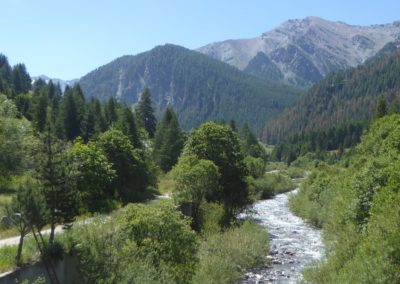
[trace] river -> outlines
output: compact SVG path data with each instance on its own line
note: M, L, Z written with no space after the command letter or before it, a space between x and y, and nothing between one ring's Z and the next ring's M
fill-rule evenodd
M267 229L270 236L270 253L268 257L271 263L247 273L241 280L240 283L295 283L302 278L301 270L312 262L321 258L324 250L321 237L321 231L312 227L296 216L289 210L288 203L288 196L292 194L296 194L298 189L288 193L276 195L273 199L259 201L252 206L251 215L258 222Z

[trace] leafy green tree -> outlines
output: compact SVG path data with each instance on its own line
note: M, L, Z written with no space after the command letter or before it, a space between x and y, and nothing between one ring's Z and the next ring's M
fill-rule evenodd
M138 114L139 119L145 129L149 135L150 138L153 138L156 130L157 121L154 114L154 110L152 106L152 102L150 92L147 88L145 88L138 103L136 110Z
M151 184L151 175L149 167L146 163L146 159L143 151L139 149L135 149L130 142L129 138L120 131L115 129L112 129L100 135L97 142L99 147L103 150L107 158L112 164L117 176L109 187L109 193L112 197L116 194L121 198L122 202L126 203L143 199L147 186Z
M13 224L17 229L20 235L16 259L16 263L20 264L23 245L25 237L34 226L40 230L45 224L45 206L44 202L43 197L39 191L38 192L37 187L33 182L29 182L23 185L18 189L16 194L13 198L11 202L6 209L7 214L11 219Z
M54 136L54 126L51 118L47 119L44 132L40 137L39 148L37 152L35 169L37 178L40 184L40 187L45 199L49 217L50 231L49 241L52 243L54 239L54 232L57 224L69 223L72 222L78 211L77 204L77 196L73 177L73 173L70 172L70 168L66 164L66 160L65 149L62 143ZM47 116L50 117L50 111Z
M223 203L225 207L227 222L234 217L236 213L249 203L249 192L246 177L248 173L246 166L243 160L243 156L241 151L238 136L227 126L219 125L213 122L207 122L202 124L199 128L195 129L188 140L183 151L184 155L194 155L199 159L210 160L217 166L221 176L220 183L222 190L221 194L217 193L208 197L209 201L219 201Z
M97 212L107 210L107 190L116 176L115 170L112 168L112 164L108 161L102 150L95 143L84 144L81 140L77 139L72 147L68 152L68 161L76 167L76 179L77 189L81 203L81 211Z
M173 194L175 202L179 204L183 207L188 207L188 215L193 218L192 226L196 231L200 231L202 226L201 221L202 218L200 208L203 202L205 202L207 197L210 196L219 195L221 189L219 184L220 176L217 166L211 160L200 160L195 156L182 155L178 163L174 168L171 175L174 177L175 185Z
M32 129L29 122L25 119L18 118L18 112L16 107L12 100L7 98L5 95L0 94L0 177L6 178L16 173L21 172L25 169L29 158L27 154L33 140Z
M173 108L167 108L165 112L161 121L158 126L155 134L153 156L155 160L160 167L164 172L168 172L177 162L179 156L183 148L185 136L180 127L176 115L172 109Z
M117 123L116 124L116 128L123 132L130 140L130 141L135 148L142 148L143 146L141 143L134 115L132 111L129 107L124 107L119 110Z

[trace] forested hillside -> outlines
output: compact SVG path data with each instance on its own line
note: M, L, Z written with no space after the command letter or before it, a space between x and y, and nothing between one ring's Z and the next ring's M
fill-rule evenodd
M80 82L84 95L88 98L95 97L105 102L109 97L115 97L118 101L130 104L136 104L144 87L149 88L158 118L168 106L173 107L177 113L178 119L184 129L188 130L206 120L228 121L234 119L240 126L246 122L254 129L261 130L266 120L275 116L295 101L300 93L299 89L275 82L265 81L246 74L233 67L202 54L175 45L164 45L134 56L125 56L95 70L83 77Z
M321 81L314 86L292 107L284 112L281 116L274 120L267 122L262 134L263 140L271 143L275 143L287 138L289 134L328 129L346 123L353 121L357 121L364 122L369 120L374 116L376 104L378 96L382 94L389 106L389 110L398 110L399 106L400 86L400 51L395 51L388 54L383 54L358 67L343 71L337 71Z
M298 194L290 200L292 209L299 215L314 225L323 228L327 249L327 259L321 264L315 266L306 273L306 279L312 283L399 283L400 279L400 209L399 204L400 200L399 181L400 159L399 145L400 137L400 118L398 114L384 116L372 124L366 134L362 137L361 142L352 152L335 165L327 165L321 162L302 186Z

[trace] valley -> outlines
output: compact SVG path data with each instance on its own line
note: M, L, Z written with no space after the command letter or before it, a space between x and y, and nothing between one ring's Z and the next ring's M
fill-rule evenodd
M246 6L255 14L243 21L221 22L235 17L224 13L238 8L232 3L220 9L199 21L196 15L210 8L205 5L181 15L176 3L155 5L125 3L121 6L112 5L98 14L92 12L104 8L101 3L90 9L83 3L74 11L54 3L48 6L69 10L80 27L62 19L63 29L54 33L61 11L46 28L51 32L42 37L8 21L9 32L3 49L11 56L0 53L0 283L166 283L400 283L400 178L400 21L380 16L380 25L371 20L343 22L341 12L327 18L301 15L301 6L293 3L293 13L302 17L285 20L255 37L250 37L239 28L254 27L257 17L267 18L258 6L266 8L265 3ZM38 75L56 69L79 75L81 63L90 71L74 80L52 79L51 75L30 76L30 63ZM43 21L31 20L32 27L49 22L49 14L27 4L31 11L25 18L41 14ZM183 42L160 44L167 38L179 37L182 30L190 31L183 37L191 40L190 49ZM220 29L238 32L224 35L239 35L226 41L217 34ZM24 35L29 48L21 48L15 34ZM157 44L148 44L147 39L157 37ZM139 48L131 51L132 37ZM144 13L140 5L145 5L152 13ZM72 41L60 45L61 36ZM47 50L46 57L40 59L41 49ZM56 63L53 54L63 54ZM26 64L13 61L26 58ZM244 15L243 4L237 15ZM108 41L95 45L100 38ZM8 2L4 9L13 10Z

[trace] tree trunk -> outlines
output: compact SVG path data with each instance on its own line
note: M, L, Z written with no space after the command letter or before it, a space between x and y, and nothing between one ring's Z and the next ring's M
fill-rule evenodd
M20 238L18 248L16 259L17 266L18 264L19 266L21 259L22 251L24 239L24 235L22 234L21 233Z
M51 224L50 232L49 241L50 244L53 243L54 239L55 225L53 221Z

